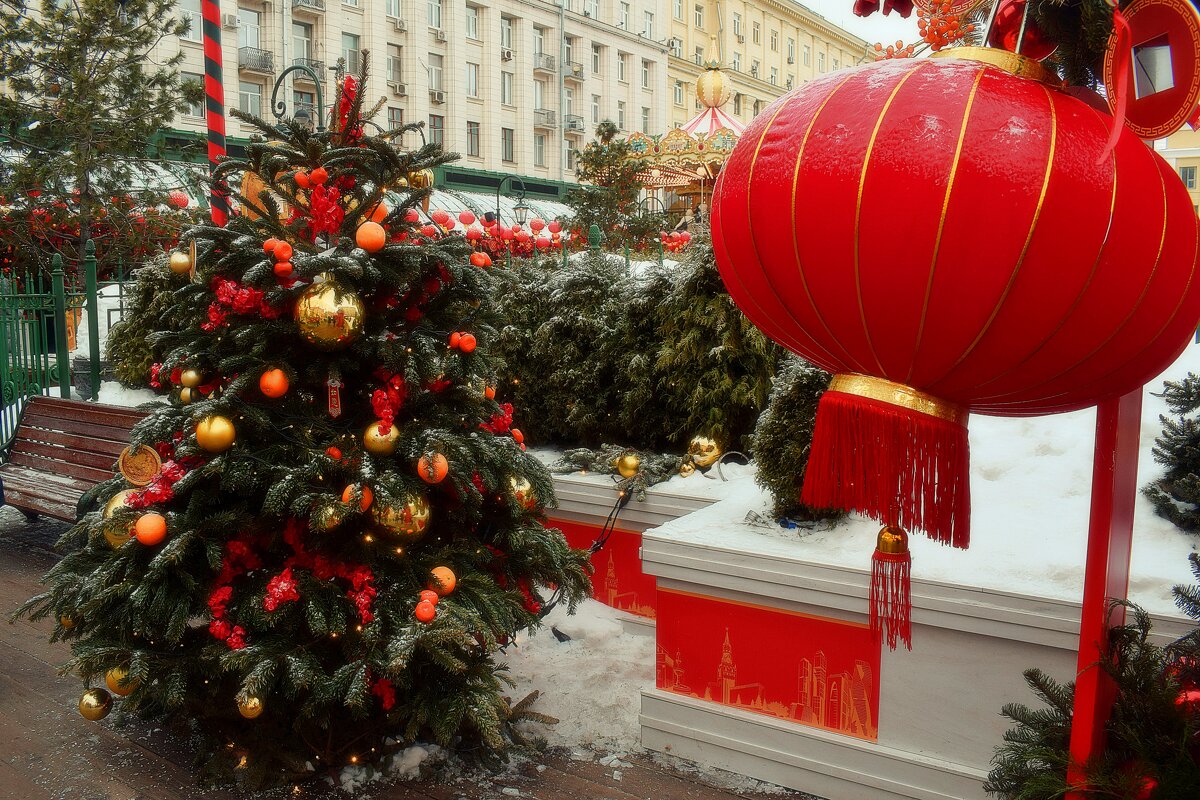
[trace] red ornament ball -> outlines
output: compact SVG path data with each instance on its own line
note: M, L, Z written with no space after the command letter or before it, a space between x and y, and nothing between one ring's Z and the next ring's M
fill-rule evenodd
M420 218L419 212L414 208L408 208L405 214L405 218L406 222L413 223L419 222Z
M470 259L470 263L476 267L485 268L492 265L492 260L489 254L477 251L471 254Z
M370 253L377 252L383 248L386 243L386 231L378 222L366 221L359 225L356 231L356 244L364 250Z
M273 237L267 239L263 244L264 253L271 255L273 254L276 247L281 241Z
M272 251L274 255L276 262L281 262L290 261L294 252L292 245L286 241L276 240Z
M338 460L342 458L342 454L341 449L335 446L331 446L326 449L325 453L330 459Z
M284 261L282 262L278 262L273 266L273 271L276 276L280 278L288 278L293 274L294 268L291 262Z
M459 341L458 348L465 353L471 353L476 349L477 343L476 337L472 334L468 333L463 333Z
M427 589L421 591L418 596L420 601L428 602L436 606L440 598L436 592Z
M261 393L268 398L277 399L287 393L290 385L287 375L282 369L276 368L272 368L264 372L260 377L259 384Z
M317 167L309 173L309 180L312 186L321 186L328 180L328 172L322 167Z
M417 470L422 480L429 484L436 484L445 479L448 473L448 459L441 453L424 454L418 461Z
M1017 43L1028 0L1000 0L989 36L989 45L1017 53ZM1025 34L1021 40L1020 55L1040 61L1053 53L1058 46L1048 40L1031 15L1025 22Z
M308 174L303 170L298 170L294 175L294 181L299 188L306 189L310 187L310 179Z
M454 349L458 348L461 342L462 337L462 333L458 332L452 332L448 338L448 344L449 348Z
M419 601L415 608L414 615L419 622L428 623L432 621L436 615L436 609L433 603L426 600Z

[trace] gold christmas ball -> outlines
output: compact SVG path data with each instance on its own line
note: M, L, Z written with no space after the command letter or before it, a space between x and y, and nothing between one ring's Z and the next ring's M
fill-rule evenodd
M375 523L382 531L406 544L414 542L424 535L429 525L431 517L431 507L423 495L411 495L401 504L392 506L378 501L372 505L372 513Z
M520 506L527 510L532 510L537 506L538 501L531 484L526 478L514 476L510 478L510 489L514 497Z
M361 300L354 292L340 290L330 281L312 284L303 291L297 301L294 312L294 318L305 341L316 348L329 351L344 348L353 342L362 333L366 311Z
M689 441L688 453L697 467L704 468L709 467L721 457L722 450L719 444L713 439L703 436L695 436Z
M314 513L314 526L318 531L327 532L334 530L339 524L336 509L332 506L322 506Z
M72 630L77 624L76 620L70 615L63 614L58 617L59 625L65 630Z
M113 495L107 502L103 509L102 516L106 519L111 518L118 509L124 507L128 498L137 491L137 489L129 488L120 491Z
M632 478L637 475L640 470L640 457L637 453L631 452L625 452L616 460L616 466L619 474L624 478Z
M407 173L407 182L410 187L415 190L423 190L433 187L435 178L433 171L427 168Z
M201 385L203 381L203 375L198 369L185 369L180 376L180 382L182 386L189 388L195 388Z
M214 453L222 453L231 447L236 438L236 430L232 422L226 417L218 415L212 415L202 419L196 428L197 443L201 449Z
M679 474L684 477L688 477L694 473L696 469L695 464L690 459L686 459L681 462L679 469Z
M180 390L180 399L182 403L189 404L200 397L197 389L186 387Z
M126 682L128 676L128 672L127 668L118 666L110 669L106 672L105 681L109 691L113 694L123 697L127 696L135 690L140 683L136 680Z
M171 271L177 275L188 275L192 267L192 260L188 252L180 251L174 251L170 254L169 261L169 267Z
M397 427L393 425L384 433L380 433L380 422L373 422L365 430L363 434L363 442L365 449L373 455L382 456L392 455L396 448L400 433Z
M255 719L263 713L264 709L264 705L262 701L259 697L252 695L247 695L238 697L238 711L245 719Z
M93 688L85 691L81 697L78 706L80 714L89 721L100 721L110 713L113 703L111 694L106 690L99 688Z
M133 534L133 522L125 525L110 522L105 525L103 531L104 537L110 548L115 550L121 547L129 541Z

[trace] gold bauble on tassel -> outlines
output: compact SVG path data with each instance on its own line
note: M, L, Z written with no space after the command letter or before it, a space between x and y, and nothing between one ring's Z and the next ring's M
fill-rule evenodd
M258 697L254 695L240 695L237 700L238 710L241 716L247 719L255 719L263 713L264 709L263 701Z
M538 500L533 490L531 483L524 477L512 476L509 481L510 489L513 496L521 507L527 510L533 510L538 504Z
M128 668L119 666L110 669L106 672L105 681L109 691L113 694L123 697L127 696L135 690L139 684L137 680L127 681L128 675Z
M113 702L111 694L106 690L99 688L92 688L85 691L81 697L78 705L79 713L86 719L90 721L98 721L103 719L110 713Z
M198 390L189 387L185 387L180 390L180 401L184 404L189 404L200 397Z
M199 369L190 368L182 371L180 377L180 383L183 387L192 388L199 387L203 382L203 374Z
M616 467L619 474L624 478L632 478L637 475L640 470L641 463L640 456L636 453L631 451L627 451L620 456L616 461Z
M409 187L417 191L433 188L435 179L435 175L431 169L426 168L420 170L412 171L407 174L407 182Z
M902 527L888 525L882 527L877 537L877 549L881 554L890 555L903 555L909 553L908 534Z
M365 316L365 310L361 299L353 292L340 289L329 280L318 283L313 283L302 292L295 305L294 318L305 341L318 349L329 351L345 348L362 334Z
M386 432L380 433L380 422L373 422L364 430L363 439L364 448L373 455L382 456L388 456L395 452L400 433L397 427L393 425Z
M193 262L189 253L182 251L172 251L169 258L169 267L172 272L177 275L186 275L190 274L192 268Z
M218 415L212 415L202 419L196 428L197 443L200 448L211 453L221 453L229 449L236 439L236 430L231 420L226 417Z
M372 513L375 524L385 533L405 544L410 544L423 536L429 525L431 517L431 508L426 498L420 495L409 495L402 504L390 505L378 501L372 505Z
M705 468L715 463L722 456L722 449L716 441L708 437L698 435L693 437L689 442L688 453L696 467Z

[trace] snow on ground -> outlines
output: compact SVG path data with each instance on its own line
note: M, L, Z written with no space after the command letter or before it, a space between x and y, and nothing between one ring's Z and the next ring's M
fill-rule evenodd
M115 381L104 381L101 385L98 395L97 402L105 404L122 406L135 408L146 403L165 399L165 397L145 388L128 388Z
M104 355L111 320L114 324L120 320L120 310L121 300L119 295L120 287L114 283L99 288L97 302L98 338L100 345L101 359ZM87 357L89 353L90 331L86 304L78 326L76 337L76 345L72 352L72 356L81 355ZM125 303L131 302L127 297Z
M972 416L970 423L972 511L972 544L966 552L942 546L920 536L912 537L914 578L1076 601L1082 596L1096 412L1094 408L1068 414L1022 419ZM736 550L750 547L785 558L867 568L879 524L857 517L828 530L798 531L744 522L751 511L766 517L770 498L750 481L732 482L725 500L660 527L654 533ZM1129 597L1155 614L1175 614L1171 586L1192 581L1187 558L1200 542L1155 514L1152 505L1139 493L1136 508ZM1161 391L1163 381L1180 379L1190 371L1200 373L1200 346L1190 345L1175 363L1146 387L1144 395L1138 482L1140 488L1163 474L1150 452L1160 429L1159 415L1168 413L1164 402L1151 393ZM731 528L740 531L738 540L731 543Z

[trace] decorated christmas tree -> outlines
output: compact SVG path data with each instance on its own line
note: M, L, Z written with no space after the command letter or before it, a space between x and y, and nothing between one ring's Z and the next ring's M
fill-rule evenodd
M67 556L46 575L47 592L26 603L21 613L58 620L54 638L69 641L73 656L65 667L87 685L79 709L89 720L105 717L118 694L121 711L192 725L206 778L267 785L378 757L417 739L492 753L504 751L515 712L503 695L505 675L492 656L515 632L537 624L546 602L573 606L588 593L586 557L543 523L542 508L553 499L550 476L511 434L512 408L496 395L491 273L471 263L467 241L420 217L422 171L451 158L431 144L411 153L397 148L400 131L366 137L361 93L351 77L338 93L330 131L261 123L244 161L224 161L216 177L241 188L241 212L226 228L198 227L189 233L196 255L176 254L172 326L155 337L166 354L157 374L172 385L172 398L136 427L120 472L84 498L91 507L60 541Z
M1146 495L1153 503L1158 513L1183 529L1194 532L1200 531L1200 419L1197 414L1200 409L1200 378L1190 373L1180 382L1165 382L1163 396L1173 417L1159 416L1164 429L1155 442L1153 453L1156 461L1165 467L1165 475L1145 489Z

